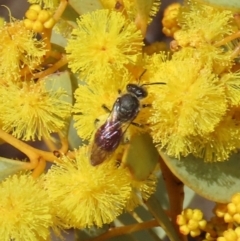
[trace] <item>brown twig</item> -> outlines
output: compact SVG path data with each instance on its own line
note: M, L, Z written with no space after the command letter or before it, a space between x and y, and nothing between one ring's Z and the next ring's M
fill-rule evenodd
M35 74L33 74L34 79L35 78L43 78L53 73L68 63L67 59L65 55L63 55L62 58L55 63L50 67L45 70Z
M141 230L148 229L159 226L158 222L155 220L150 220L152 221L147 221L142 223L138 223L121 227L112 228L110 229L105 233L99 236L89 240L94 241L101 241L106 240L110 238L122 235L129 234L133 232L139 231Z
M171 221L175 229L179 234L180 235L182 240L186 240L186 236L182 236L179 232L179 227L176 223L176 218L181 212L183 208L184 194L184 186L182 182L173 174L165 163L161 156L159 160L159 161L162 172L163 178L165 182L168 195L169 199L170 209Z

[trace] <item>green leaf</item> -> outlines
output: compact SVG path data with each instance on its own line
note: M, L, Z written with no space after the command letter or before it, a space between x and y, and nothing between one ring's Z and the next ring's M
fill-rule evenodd
M240 153L233 154L229 160L224 162L209 163L205 163L202 159L194 157L191 154L187 157L183 157L179 160L174 158L172 158L163 153L160 154L167 165L174 175L178 177L181 181L200 195L210 200L221 203L226 203L230 201L231 197L234 193L240 192Z
M71 117L70 125L69 123L68 136L68 140L70 149L77 149L81 146L83 145L83 141L82 140L78 135L76 129L74 127L74 122L72 118Z
M125 152L123 156L123 162L129 169L134 179L139 180L146 180L148 176L152 173L155 168L159 158L159 154L152 141L152 139L150 135L146 133L141 133L143 134L137 134L133 136L128 144Z
M177 233L173 227L172 224L169 219L162 207L160 202L158 201L154 195L152 195L145 203L149 210L155 218L166 233L170 241L180 241L180 240Z
M0 157L0 182L9 176L14 174L22 170L25 170L27 164L28 163L15 160L8 159L6 158Z
M204 4L208 4L213 6L225 9L235 10L236 11L240 10L240 1L238 0L197 0L200 2Z
M56 73L48 76L45 80L46 85L46 89L51 90L57 90L60 88L64 89L66 92L67 93L66 96L62 96L61 99L62 100L72 104L73 102L72 86L71 81L70 75L68 71L64 71L62 72Z
M69 0L69 4L75 11L76 12L80 15L84 14L88 12L94 11L98 9L102 9L103 7L100 0Z
M76 20L79 16L79 15L75 10L69 3L66 8L61 17L62 18L65 20L76 22ZM68 1L71 2L73 1Z

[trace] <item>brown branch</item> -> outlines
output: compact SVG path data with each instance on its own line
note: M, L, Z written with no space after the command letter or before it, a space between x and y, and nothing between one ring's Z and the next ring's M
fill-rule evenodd
M170 209L171 223L172 221L173 226L178 233L182 240L186 240L186 236L182 236L179 231L179 227L176 223L176 217L181 213L183 208L184 194L184 186L182 182L173 174L165 163L163 159L160 157L159 161L162 172L163 178L165 182L168 195L169 199Z
M58 61L52 65L52 66L45 70L35 74L33 74L34 79L35 78L43 78L53 73L68 63L67 59L65 55L63 55L63 57Z
M99 236L92 239L89 239L89 241L101 241L106 240L110 238L126 234L130 234L130 233L146 229L148 229L159 226L158 222L155 220L150 220L152 221L148 221L141 223L134 224L126 226L113 228L110 229L105 233Z

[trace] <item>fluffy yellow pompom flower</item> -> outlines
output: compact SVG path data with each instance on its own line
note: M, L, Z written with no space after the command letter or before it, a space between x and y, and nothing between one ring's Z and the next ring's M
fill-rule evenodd
M35 181L31 176L24 174L19 175L15 175L8 178L0 184L0 208L1 212L0 219L0 236L2 241L10 241L8 240L21 241L23 240L28 241L32 241L45 240L49 237L50 233L50 228L53 224L52 217L50 213L50 204L47 193L36 179Z
M26 66L31 70L35 69L41 62L43 57L46 54L45 45L42 40L38 40L33 32L26 29L22 21L13 21L0 27L1 44L0 49L0 63L1 61L0 70L0 76L1 80L6 80L4 81L12 80L16 80L19 78L21 69Z
M152 105L153 109L150 121L152 128L152 133L154 140L160 148L166 147L167 154L177 157L181 154L186 155L190 152L194 152L190 149L193 143L190 139L197 135L204 135L213 131L216 125L218 124L225 113L227 108L224 86L214 74L208 64L204 64L192 58L185 58L184 60L174 59L163 63L161 55L159 58L158 70L151 78L152 82L158 81L167 82L163 87L155 86L150 89L155 93L155 99ZM158 62L155 60L155 64Z
M67 227L71 227L80 228L89 227L93 225L100 227L104 224L112 222L116 217L122 213L128 199L129 199L131 190L128 177L125 169L118 168L114 160L107 161L98 166L92 166L89 161L88 147L82 147L81 149L75 152L75 158L74 160L64 156L58 163L52 167L46 176L46 186L48 190L54 212L57 216L64 221Z
M105 9L106 10L98 10L81 16L77 22L78 28L73 30L72 35L68 42L66 49L67 55L68 53L69 66L74 73L79 72L81 77L86 78L87 81L93 79L91 78L101 76L104 80L108 75L112 75L124 68L126 64L135 63L141 55L141 51L143 43L140 31L137 30L135 24L125 19L121 13L115 12L111 12Z
M219 124L215 127L214 131L206 135L202 136L198 136L194 137L194 146L196 147L193 153L194 155L202 158L206 161L210 162L217 161L224 161L228 159L232 153L238 149L240 145L240 141L239 137L240 135L239 124L239 120L240 119L236 120L235 115L239 115L239 109L234 108L228 111Z
M46 89L44 80L41 80L36 83L32 82L32 81L19 84L9 82L8 85L0 85L0 102L1 114L0 118L2 125L2 127L5 131L10 132L16 137L25 140L34 140L35 138L40 139L44 136L48 137L50 133L60 131L65 127L67 119L70 117L71 105L60 98L66 94L64 90L60 89L55 91Z
M199 4L194 1L188 1L180 13L179 22L180 27L181 25L181 30L177 31L174 35L174 37L177 41L179 45L183 47L186 46L198 47L204 44L210 44L217 41L222 40L223 36L230 35L233 31L233 27L230 22L233 20L233 15L231 11L226 10L222 11L207 5Z

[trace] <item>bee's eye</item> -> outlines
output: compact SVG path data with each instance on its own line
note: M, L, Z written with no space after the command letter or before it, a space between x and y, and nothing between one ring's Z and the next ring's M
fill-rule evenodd
M146 97L147 95L147 91L142 87L135 84L128 84L127 87L127 91L130 93L134 94L137 98L141 99Z

